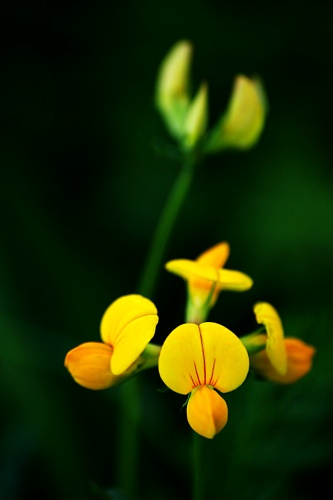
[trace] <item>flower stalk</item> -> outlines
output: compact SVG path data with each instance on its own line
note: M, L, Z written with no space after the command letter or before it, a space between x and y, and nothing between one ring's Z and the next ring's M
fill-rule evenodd
M178 215L186 196L189 191L197 161L196 156L190 154L185 157L184 163L166 201L166 203L160 217L148 254L138 287L139 293L147 297L153 296L159 272L162 266L163 261L168 243Z

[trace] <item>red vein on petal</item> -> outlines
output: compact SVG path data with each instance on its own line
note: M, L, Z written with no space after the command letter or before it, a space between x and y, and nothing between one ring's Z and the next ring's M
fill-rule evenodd
M191 374L189 375L192 382L192 383L194 389L197 385L195 382L195 381L192 376Z
M200 325L198 325L199 332L201 345L203 358L203 362L204 380L204 385L206 385L206 364L204 348L202 334L200 329Z
M197 368L195 361L194 362L194 366L197 377L197 385L202 385L200 379Z
M212 371L210 379L208 383L208 385L210 385L214 386L213 379L215 367L216 362L216 358L214 358L213 367L212 366Z

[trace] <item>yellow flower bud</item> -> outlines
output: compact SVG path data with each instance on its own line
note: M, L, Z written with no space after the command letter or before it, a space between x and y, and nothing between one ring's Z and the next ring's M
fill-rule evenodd
M184 148L188 150L193 148L202 137L206 131L208 115L207 104L207 86L205 83L201 85L197 94L190 105L184 122L182 143Z
M259 80L248 78L242 75L238 75L235 80L232 95L226 112L212 131L211 135L208 140L206 151L212 153L223 149L230 148L247 149L255 145L263 129L265 120L266 110L266 105L264 91L262 86Z
M162 62L158 74L156 92L156 105L160 112L170 132L175 138L179 139L182 134L184 120L187 112L190 100L188 88L189 86L189 72L192 54L192 46L188 41L182 40L175 44Z

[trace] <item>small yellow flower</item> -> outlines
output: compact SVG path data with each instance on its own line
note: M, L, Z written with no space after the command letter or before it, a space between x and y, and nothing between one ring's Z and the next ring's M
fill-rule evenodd
M186 318L188 322L200 323L205 320L210 310L214 305L221 290L238 291L245 291L252 287L253 282L251 278L242 272L225 269L223 267L228 258L230 252L229 243L223 242L214 246L203 253L194 261L185 259L181 259L169 261L165 266L167 270L184 278L188 283L188 295L187 314Z
M191 323L183 324L172 331L163 344L159 359L159 372L163 381L171 390L184 395L190 394L187 406L187 415L188 421L193 430L204 437L211 439L226 426L228 415L228 409L224 400L215 390L225 393L234 390L244 382L249 369L249 358L246 350L239 338L228 329L216 323L207 322L199 325Z
M250 364L252 369L261 376L276 383L286 384L293 383L307 374L312 369L312 359L315 353L315 348L299 339L290 337L284 340L287 356L287 369L284 375L281 375L272 365L268 357L268 352L264 350L250 356Z
M160 348L152 345L147 346L154 335L158 319L156 307L151 301L139 295L134 294L121 297L114 301L108 308L102 317L101 326L101 337L103 342L90 342L82 344L69 352L65 359L65 365L77 383L87 388L96 390L107 388L118 383L128 376L132 375L139 370L156 365Z

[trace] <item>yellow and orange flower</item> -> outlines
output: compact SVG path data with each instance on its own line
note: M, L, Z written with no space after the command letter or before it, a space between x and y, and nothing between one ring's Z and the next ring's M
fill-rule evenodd
M253 284L252 279L247 275L241 272L223 268L229 256L230 248L228 243L222 242L212 247L203 253L194 261L186 259L180 259L169 261L165 266L167 270L185 279L188 283L188 298L186 318L188 322L200 323L205 321L210 310L214 305L221 290L238 291L245 291L251 288Z
M312 367L312 359L315 353L315 348L299 339L290 337L284 338L283 326L280 318L274 307L268 303L262 302L255 305L254 310L256 316L257 322L264 325L266 330L266 334L251 335L246 338L242 339L249 352L256 351L257 346L263 349L250 355L250 366L253 371L260 376L272 381L283 384L293 383L308 373Z
M118 298L108 308L103 315L100 326L102 342L90 342L82 344L70 351L65 358L65 365L76 382L86 388L95 390L108 388L122 381L129 376L151 366L156 366L158 358L160 347L148 344L154 335L158 319L156 306L149 300L139 295L132 294Z
M236 335L226 328L216 323L207 322L199 325L191 323L183 324L172 331L163 344L159 359L159 372L163 381L171 390L184 395L190 394L187 406L187 415L188 421L193 430L204 437L211 439L226 426L228 415L228 409L225 401L216 391L227 393L237 388L245 381L249 368L249 358L245 347Z

